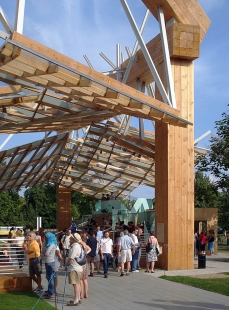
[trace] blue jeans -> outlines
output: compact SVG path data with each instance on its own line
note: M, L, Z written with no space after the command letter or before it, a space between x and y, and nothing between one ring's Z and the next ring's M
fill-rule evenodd
M139 251L137 265L137 269L141 268L140 267L141 251L141 247L139 247Z
M48 281L48 295L50 296L54 295L54 275L52 274L56 273L54 271L54 267L55 263L53 262L49 263L45 263L46 273L46 277Z
M139 249L140 249L138 246L136 249L135 247L135 252L133 256L132 255L132 260L131 269L132 271L136 271L137 269L138 258L139 254Z
M63 255L64 263L64 267L66 264L66 258L68 257L69 249L67 249L63 248Z
M111 255L112 254L107 253L103 253L103 257L104 257L103 263L104 275L108 273L108 267L110 263Z

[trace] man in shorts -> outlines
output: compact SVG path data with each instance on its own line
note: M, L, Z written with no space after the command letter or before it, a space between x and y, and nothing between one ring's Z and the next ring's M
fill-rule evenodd
M75 258L79 257L81 253L81 247L79 243L77 242L82 239L81 238L78 233L72 233L70 236L70 245L68 257L65 271L69 274L68 275L69 284L72 284L74 289L74 300L67 303L67 306L76 306L80 304L80 292L81 290L80 285L80 281L83 270L82 266L81 266L76 262Z
M42 274L40 263L40 248L38 243L36 240L36 234L32 231L30 231L27 236L28 240L26 240L23 244L23 248L26 253L27 253L29 261L29 276L36 282L38 286L35 291L36 292L40 292L44 289L43 288L41 284L41 272Z
M128 236L128 230L124 230L124 236L120 237L117 248L118 252L118 255L121 255L120 259L121 265L121 272L120 276L124 276L124 264L126 261L127 265L127 269L126 273L127 277L130 273L129 274L130 268L130 263L132 260L132 254L131 250L133 246L134 247L135 244L131 237Z

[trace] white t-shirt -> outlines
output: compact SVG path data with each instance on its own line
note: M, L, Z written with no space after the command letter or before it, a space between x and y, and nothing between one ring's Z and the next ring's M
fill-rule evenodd
M136 235L135 234L131 234L130 236L136 245L138 242L138 239ZM138 246L134 246L136 247Z
M100 244L102 247L102 253L107 253L111 254L112 252L111 253L111 248L113 244L113 240L109 238L103 238L100 240Z
M68 235L64 235L61 240L63 243L65 247L65 249L69 249L70 247L70 236Z
M16 242L15 242L17 246L22 247L23 243L25 238L23 236L21 237L17 236L16 238Z
M75 258L80 256L81 250L81 246L77 243L75 243L70 246L68 257L72 259L71 263L66 271L69 272L76 270L74 271L82 272L83 270L82 266L81 266L76 262Z

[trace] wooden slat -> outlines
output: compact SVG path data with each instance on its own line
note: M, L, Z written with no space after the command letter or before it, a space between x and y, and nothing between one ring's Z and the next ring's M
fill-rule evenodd
M10 85L8 86L0 86L0 96L3 96L17 93L21 91L21 85Z

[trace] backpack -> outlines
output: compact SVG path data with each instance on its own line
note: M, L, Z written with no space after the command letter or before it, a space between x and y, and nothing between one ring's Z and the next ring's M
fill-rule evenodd
M81 252L79 256L80 257L75 258L75 261L81 266L85 265L87 261L87 253L83 246L81 246Z
M72 225L71 228L71 232L74 233L77 231L77 226L76 225Z

